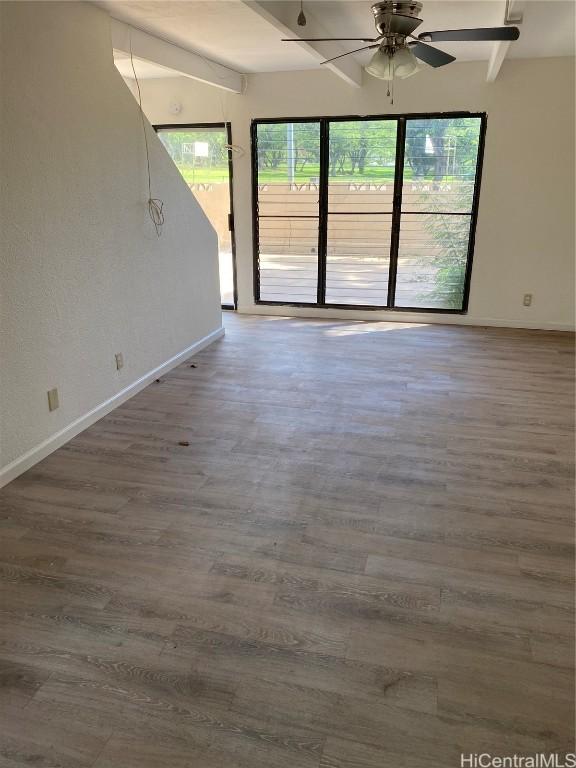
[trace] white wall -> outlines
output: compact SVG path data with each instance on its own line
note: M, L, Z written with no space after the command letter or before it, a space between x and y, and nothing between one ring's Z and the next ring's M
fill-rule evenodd
M10 479L113 405L116 397L154 369L213 334L221 328L216 236L151 127L149 133L154 195L165 201L166 225L159 239L148 216L144 145L137 104L113 65L108 15L88 3L0 2L1 40L1 130L0 171L1 186L0 317L1 340L0 391L0 484ZM60 409L49 414L46 392L54 386L60 390ZM125 368L116 372L114 353L124 354ZM103 409L84 417L111 399Z
M329 71L314 71L249 75L245 96L228 94L183 78L148 80L143 85L144 108L153 123L232 121L233 141L245 148L245 156L234 161L235 208L240 311L354 317L504 325L559 329L574 328L574 58L506 61L496 83L486 83L486 63L455 63L441 70L423 72L397 85L394 106L390 106L385 94L386 84L366 75L363 88L349 87ZM251 118L275 117L433 112L453 110L487 111L488 126L469 310L468 316L409 315L405 313L344 311L257 307L253 306L249 131ZM176 118L170 111L171 102L180 102L183 110ZM524 293L534 294L533 306L526 308L522 305Z

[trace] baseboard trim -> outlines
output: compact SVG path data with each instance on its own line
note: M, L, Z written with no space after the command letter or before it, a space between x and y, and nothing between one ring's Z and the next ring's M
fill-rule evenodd
M390 311L382 312L351 309L347 310L324 308L315 308L257 305L248 305L238 307L238 314L260 315L317 319L335 319L352 322L364 321L375 322L433 324L507 328L519 329L570 332L574 333L576 329L574 324L512 319L504 319L455 314L394 312Z
M67 426L10 463L0 470L0 489L6 485L104 416L139 392L160 376L168 372L191 356L197 353L218 339L224 336L225 330L222 326L201 339L146 374Z
M467 323L468 325L516 329L568 332L574 333L576 329L574 324L531 321L511 320L506 320L495 318L473 318Z

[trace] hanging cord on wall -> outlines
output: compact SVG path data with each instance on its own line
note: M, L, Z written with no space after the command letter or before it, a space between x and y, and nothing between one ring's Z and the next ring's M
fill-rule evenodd
M225 144L224 148L235 154L240 158L245 154L244 148L242 146L235 144ZM213 72L217 79L221 81L226 80L220 74L212 61L201 54L198 54ZM222 118L222 122L226 124L228 121L224 104L224 97L219 88L218 96ZM239 95L243 96L246 92L248 83L246 74L242 73L241 75L242 81L242 87Z
M239 157L241 157L245 154L244 150L241 146L233 144L226 144L225 143L224 148L235 154Z
M216 64L217 63L212 61L201 53L197 52L196 53L212 71L217 79L223 82L228 78L222 76L218 71ZM239 95L245 95L248 85L247 75L244 73L240 73L241 81L242 81L241 90Z
M152 198L151 183L151 176L149 150L146 128L146 122L142 107L142 100L140 87L133 60L131 38L130 40L130 59L138 93L138 101L143 133L144 137L146 155L148 188L148 202L147 200L149 214L155 228L157 236L160 237L165 220L163 209L164 205L163 201L157 198Z

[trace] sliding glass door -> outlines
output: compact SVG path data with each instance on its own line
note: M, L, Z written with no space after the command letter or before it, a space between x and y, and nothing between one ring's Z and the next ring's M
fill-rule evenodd
M466 312L477 210L485 115L449 114L450 115L267 121L254 121L252 128L255 273L255 300L262 303L456 312Z

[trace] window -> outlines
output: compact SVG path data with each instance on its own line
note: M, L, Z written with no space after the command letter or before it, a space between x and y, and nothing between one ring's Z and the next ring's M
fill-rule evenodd
M486 117L481 114L460 113L424 116L301 119L253 121L252 128L255 277L255 300L260 303L450 312L466 312L467 306Z

